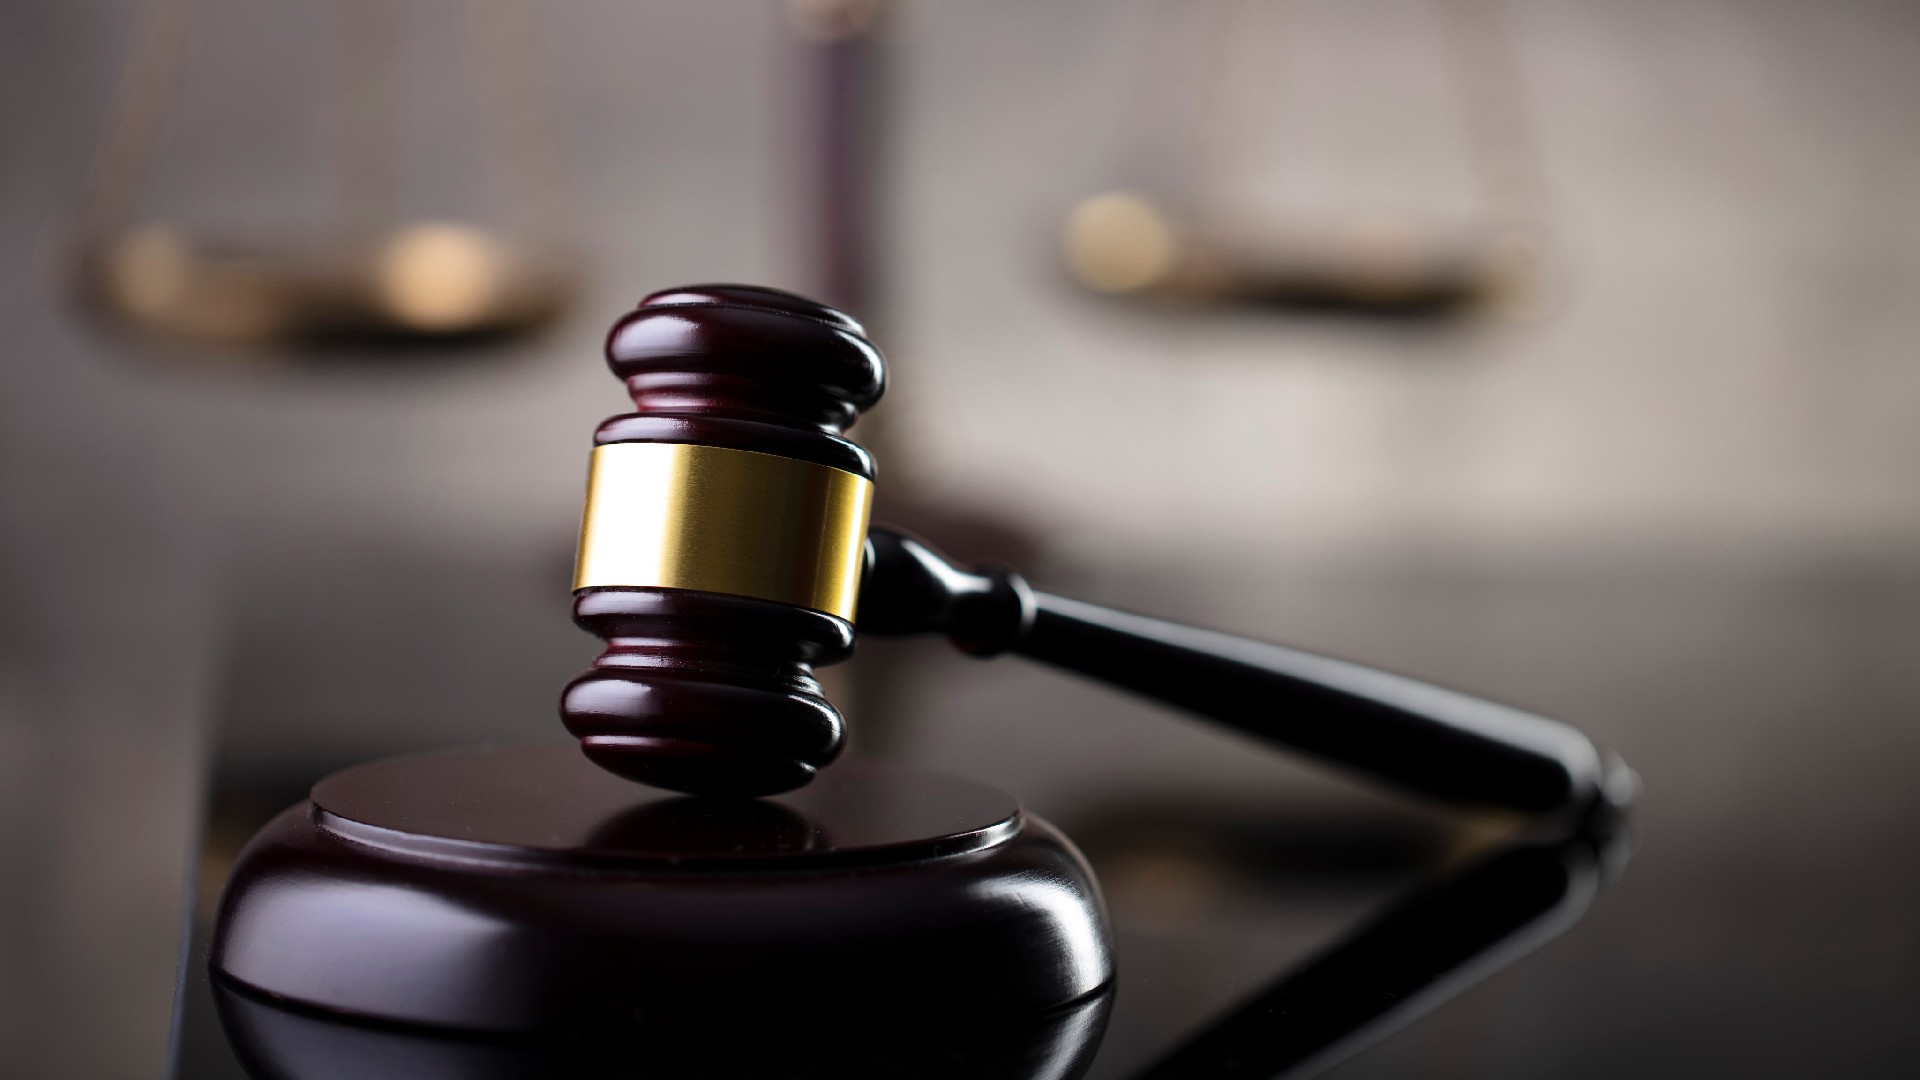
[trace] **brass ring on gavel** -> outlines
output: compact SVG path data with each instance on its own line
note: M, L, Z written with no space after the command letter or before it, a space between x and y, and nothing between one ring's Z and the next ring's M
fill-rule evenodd
M593 450L573 589L626 586L690 589L763 599L807 608L853 621L873 490L870 480L840 469L776 455L696 444L612 443Z

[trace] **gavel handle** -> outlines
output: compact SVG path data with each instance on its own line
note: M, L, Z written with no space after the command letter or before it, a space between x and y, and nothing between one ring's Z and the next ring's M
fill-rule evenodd
M1162 701L1372 779L1442 802L1544 815L1585 811L1612 793L1608 765L1590 740L1569 725L1389 673L1276 645L1137 615L1032 590L1018 575L1006 570L972 571L953 566L918 540L877 527L870 532L872 559L861 595L859 630L875 635L944 633L964 650L979 655L1016 653Z

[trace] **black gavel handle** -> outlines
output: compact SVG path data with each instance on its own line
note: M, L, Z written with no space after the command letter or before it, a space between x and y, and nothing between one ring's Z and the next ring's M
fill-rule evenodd
M918 540L881 528L870 531L872 559L861 594L859 628L864 633L895 635L942 632L975 656L1013 652L1173 705L1359 774L1442 802L1543 814L1585 811L1609 794L1608 767L1591 741L1568 725L1477 698L1341 660L1120 611L1032 590L1016 573L998 569L976 572L953 566Z

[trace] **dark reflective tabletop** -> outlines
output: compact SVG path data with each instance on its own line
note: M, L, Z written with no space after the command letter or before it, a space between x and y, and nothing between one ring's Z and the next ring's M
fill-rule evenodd
M1264 632L1495 693L1574 721L1633 763L1646 787L1623 835L1558 842L1372 793L1249 742L1012 661L981 665L934 646L873 647L856 660L899 675L902 724L886 731L869 692L859 749L1007 789L1070 835L1096 868L1111 911L1118 976L1111 999L1030 1029L1040 1047L1021 1058L1017 1039L987 1047L977 1032L931 1051L960 1075L1074 1064L1073 1046L1098 1034L1086 1077L1327 1075L1332 1077L1911 1076L1920 1059L1920 869L1905 855L1920 838L1911 701L1920 689L1920 573L1823 565L1765 575L1632 572L1407 576L1383 580L1297 581L1212 593L1160 571L1085 582L1082 592L1222 625L1263 626L1233 615L1232 595L1287 596L1286 623ZM367 742L303 772L232 769L213 778L198 939L188 947L175 1076L216 1079L247 1076L224 1032L206 968L205 918L232 856L253 831L335 768L424 746ZM361 1034L239 1002L237 1011L371 1060ZM850 1017L832 1048L878 1055L906 1076L905 1053ZM524 1075L540 1051L482 1043L470 1049L498 1075ZM578 663L579 641L557 642L553 667ZM843 1055L815 1075L854 1075L861 1062ZM534 736L552 720L540 713L522 725Z

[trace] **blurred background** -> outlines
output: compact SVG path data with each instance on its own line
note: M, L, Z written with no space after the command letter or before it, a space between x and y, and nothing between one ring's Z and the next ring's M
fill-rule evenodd
M598 356L605 327L647 291L702 280L770 284L839 302L868 324L893 364L887 401L853 433L881 456L882 512L966 558L1012 558L1052 590L1378 664L1570 720L1631 760L1647 782L1633 866L1564 938L1340 1068L1338 1076L1908 1075L1920 1053L1920 805L1920 491L1920 8L1893 0L1206 0L732 0L248 4L235 0L9 0L0 25L0 1054L20 1076L150 1077L166 1073L182 927L207 908L244 836L326 771L382 754L475 742L558 738L556 691L597 649L568 623L567 586L591 429L627 403ZM982 665L937 644L874 644L833 678L863 750L999 783L1083 842L1102 874L1120 933L1120 1006L1094 1076L1120 1076L1460 849L1473 823L1445 819L1229 736L1011 659Z

